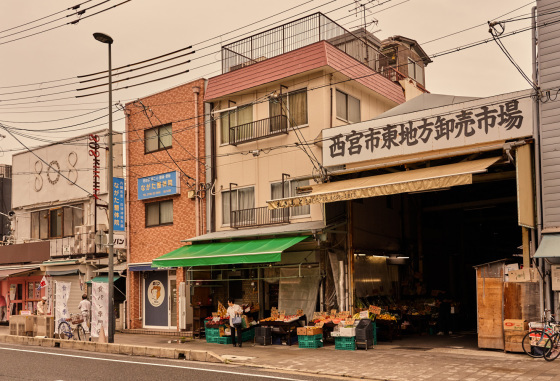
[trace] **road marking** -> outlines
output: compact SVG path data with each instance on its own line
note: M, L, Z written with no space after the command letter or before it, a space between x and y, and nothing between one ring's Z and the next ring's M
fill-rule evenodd
M126 360L111 359L77 355L30 350L0 347L0 350L23 352L37 354L42 354L56 356L69 357L81 359L85 359L102 361L123 363L144 365L153 366L173 368L185 369L218 373L230 374L244 376L257 377L271 379L291 381L303 381L302 379L288 378L275 376L261 375L239 372L235 372L231 370L226 370L206 369L194 367L166 364L161 364L141 362Z

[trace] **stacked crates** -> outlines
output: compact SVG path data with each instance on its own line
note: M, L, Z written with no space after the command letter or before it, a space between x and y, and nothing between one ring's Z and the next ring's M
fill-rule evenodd
M218 339L220 339L220 333L218 328L206 328L205 330L205 334L207 343L218 343Z
M298 338L298 342L299 348L314 348L312 349L324 347L323 346L323 335L321 334L318 334L314 335L307 336L299 335Z

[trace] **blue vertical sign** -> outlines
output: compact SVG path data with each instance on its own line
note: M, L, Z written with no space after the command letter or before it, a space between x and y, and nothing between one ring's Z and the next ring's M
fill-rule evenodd
M125 231L125 200L124 179L113 177L113 201L114 205L113 218L113 231Z

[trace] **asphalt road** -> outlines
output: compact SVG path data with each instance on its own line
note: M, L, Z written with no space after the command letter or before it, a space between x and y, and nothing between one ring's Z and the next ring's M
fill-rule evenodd
M2 344L0 348L0 380L136 380L150 380L148 381L181 379L202 381L206 380L225 381L278 380L294 381L313 380L324 380L325 376L317 377L312 377L295 373L282 373L270 372L256 368L240 366L194 362L182 360L157 359L144 357L106 354L63 349Z

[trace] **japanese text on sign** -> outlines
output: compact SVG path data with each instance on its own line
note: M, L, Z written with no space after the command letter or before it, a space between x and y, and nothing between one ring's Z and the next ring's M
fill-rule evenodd
M113 231L125 231L125 201L124 178L113 178L113 202L114 206L113 215Z
M450 106L417 112L407 120L403 120L402 116L386 118L381 121L376 120L324 130L323 133L326 139L323 151L323 158L325 166L336 165L433 150L450 148L527 136L531 136L531 98L497 101L490 105L490 99L485 99L479 106L467 104L471 107L449 111Z
M140 200L171 195L180 194L180 185L178 172L174 171L175 172L170 172L142 178L138 178L138 199Z

